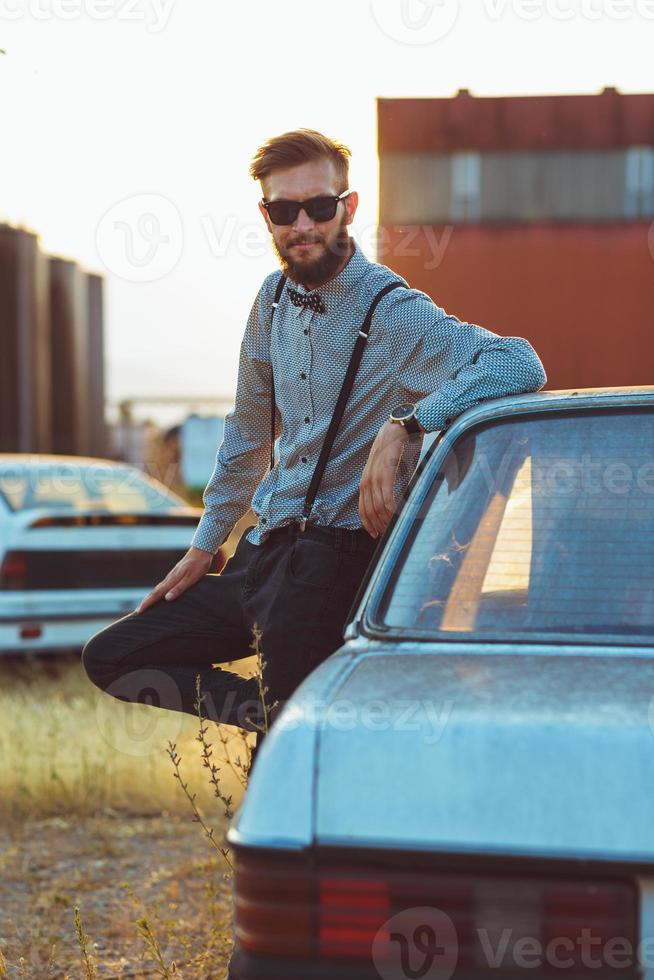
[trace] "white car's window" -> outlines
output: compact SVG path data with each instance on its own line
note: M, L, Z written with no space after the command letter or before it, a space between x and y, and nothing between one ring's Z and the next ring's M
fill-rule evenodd
M27 465L22 462L0 468L0 491L13 511L31 508L44 507L71 510L99 509L116 513L140 512L167 509L184 505L180 498L151 482L134 468L103 465L83 465L72 462L50 466Z
M654 412L607 412L559 413L511 419L481 426L461 437L444 462L423 505L374 619L419 634L478 634L493 637L514 634L549 634L633 637L654 636Z

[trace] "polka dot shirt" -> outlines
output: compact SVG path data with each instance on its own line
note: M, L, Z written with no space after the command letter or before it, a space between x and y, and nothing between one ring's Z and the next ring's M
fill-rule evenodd
M253 305L241 344L235 407L225 418L224 434L203 499L205 510L191 543L214 554L251 505L258 523L246 535L254 545L264 541L269 531L301 517L304 500L362 322L375 294L385 285L399 278L390 268L369 261L358 247L341 273L318 290L320 303L302 285L287 283L271 325L272 303L280 271L266 277ZM427 432L437 431L471 405L492 397L538 390L547 381L542 364L530 344L521 337L503 337L449 315L424 293L407 287L391 291L379 304L345 411L312 509L310 523L355 529L363 526L358 512L360 480L373 440L393 409L406 402L417 403L416 418ZM394 489L398 501L419 459L422 436L406 442ZM274 468L270 470L270 416L271 372L275 383L277 455ZM290 301L291 287L308 301Z

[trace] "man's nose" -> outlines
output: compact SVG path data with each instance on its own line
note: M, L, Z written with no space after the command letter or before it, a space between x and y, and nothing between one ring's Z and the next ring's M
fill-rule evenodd
M315 222L310 218L304 208L300 208L296 219L293 224L293 228L299 231L308 230L314 227Z

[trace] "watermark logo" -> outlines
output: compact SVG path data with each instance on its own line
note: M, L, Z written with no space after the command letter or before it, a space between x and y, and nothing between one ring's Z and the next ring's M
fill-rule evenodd
M0 0L0 21L15 21L28 18L38 21L47 21L58 20L71 22L83 18L100 22L110 20L145 24L148 33L155 34L164 30L170 18L175 0Z
M366 254L374 254L378 261L409 258L420 261L424 271L433 271L440 267L444 259L455 229L455 225L447 225L437 229L428 225L405 225L380 226L375 224L353 226L353 236ZM270 252L270 235L262 222L240 223L237 214L229 214L221 219L205 213L199 219L204 239L212 258L221 259L234 253L246 258L261 258Z
M371 10L372 16L380 30L390 38L401 43L409 45L430 45L442 39L454 28L459 12L459 0L371 0Z
M417 907L402 911L385 922L374 937L372 948L372 959L379 976L384 980L407 980L415 978L422 980L448 980L453 975L458 959L458 941L455 927L450 917L443 911L432 907Z
M439 702L429 699L404 699L395 697L387 699L353 699L341 698L324 700L307 696L300 704L290 704L279 720L279 725L287 730L293 730L304 725L314 730L319 724L323 729L344 733L362 731L378 733L388 732L411 736L415 745L434 746L442 739L456 704L452 699Z
M99 694L96 705L96 718L98 729L105 740L114 750L135 757L142 757L161 752L166 740L177 738L182 730L183 720L181 691L168 673L151 668L141 668L124 675L105 688L111 699ZM147 707L167 707L169 711L150 711ZM127 702L118 706L115 699Z
M155 194L140 194L126 198L110 207L100 221L96 233L96 246L99 257L108 271L126 280L134 282L150 282L163 278L173 270L179 261L183 250L183 227L180 213L174 204L164 196Z
M484 10L490 20L499 21L508 13L526 22L533 22L546 18L560 22L568 22L574 19L583 19L590 22L595 22L603 20L624 21L637 16L650 21L654 18L654 0L484 0Z

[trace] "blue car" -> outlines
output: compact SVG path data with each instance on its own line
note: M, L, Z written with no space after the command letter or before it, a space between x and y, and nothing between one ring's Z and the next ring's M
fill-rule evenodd
M487 401L465 412L437 439L419 467L400 511L382 540L353 608L342 647L305 680L280 715L260 750L248 791L227 835L235 854L235 980L401 980L405 978L654 977L654 386L536 393Z

